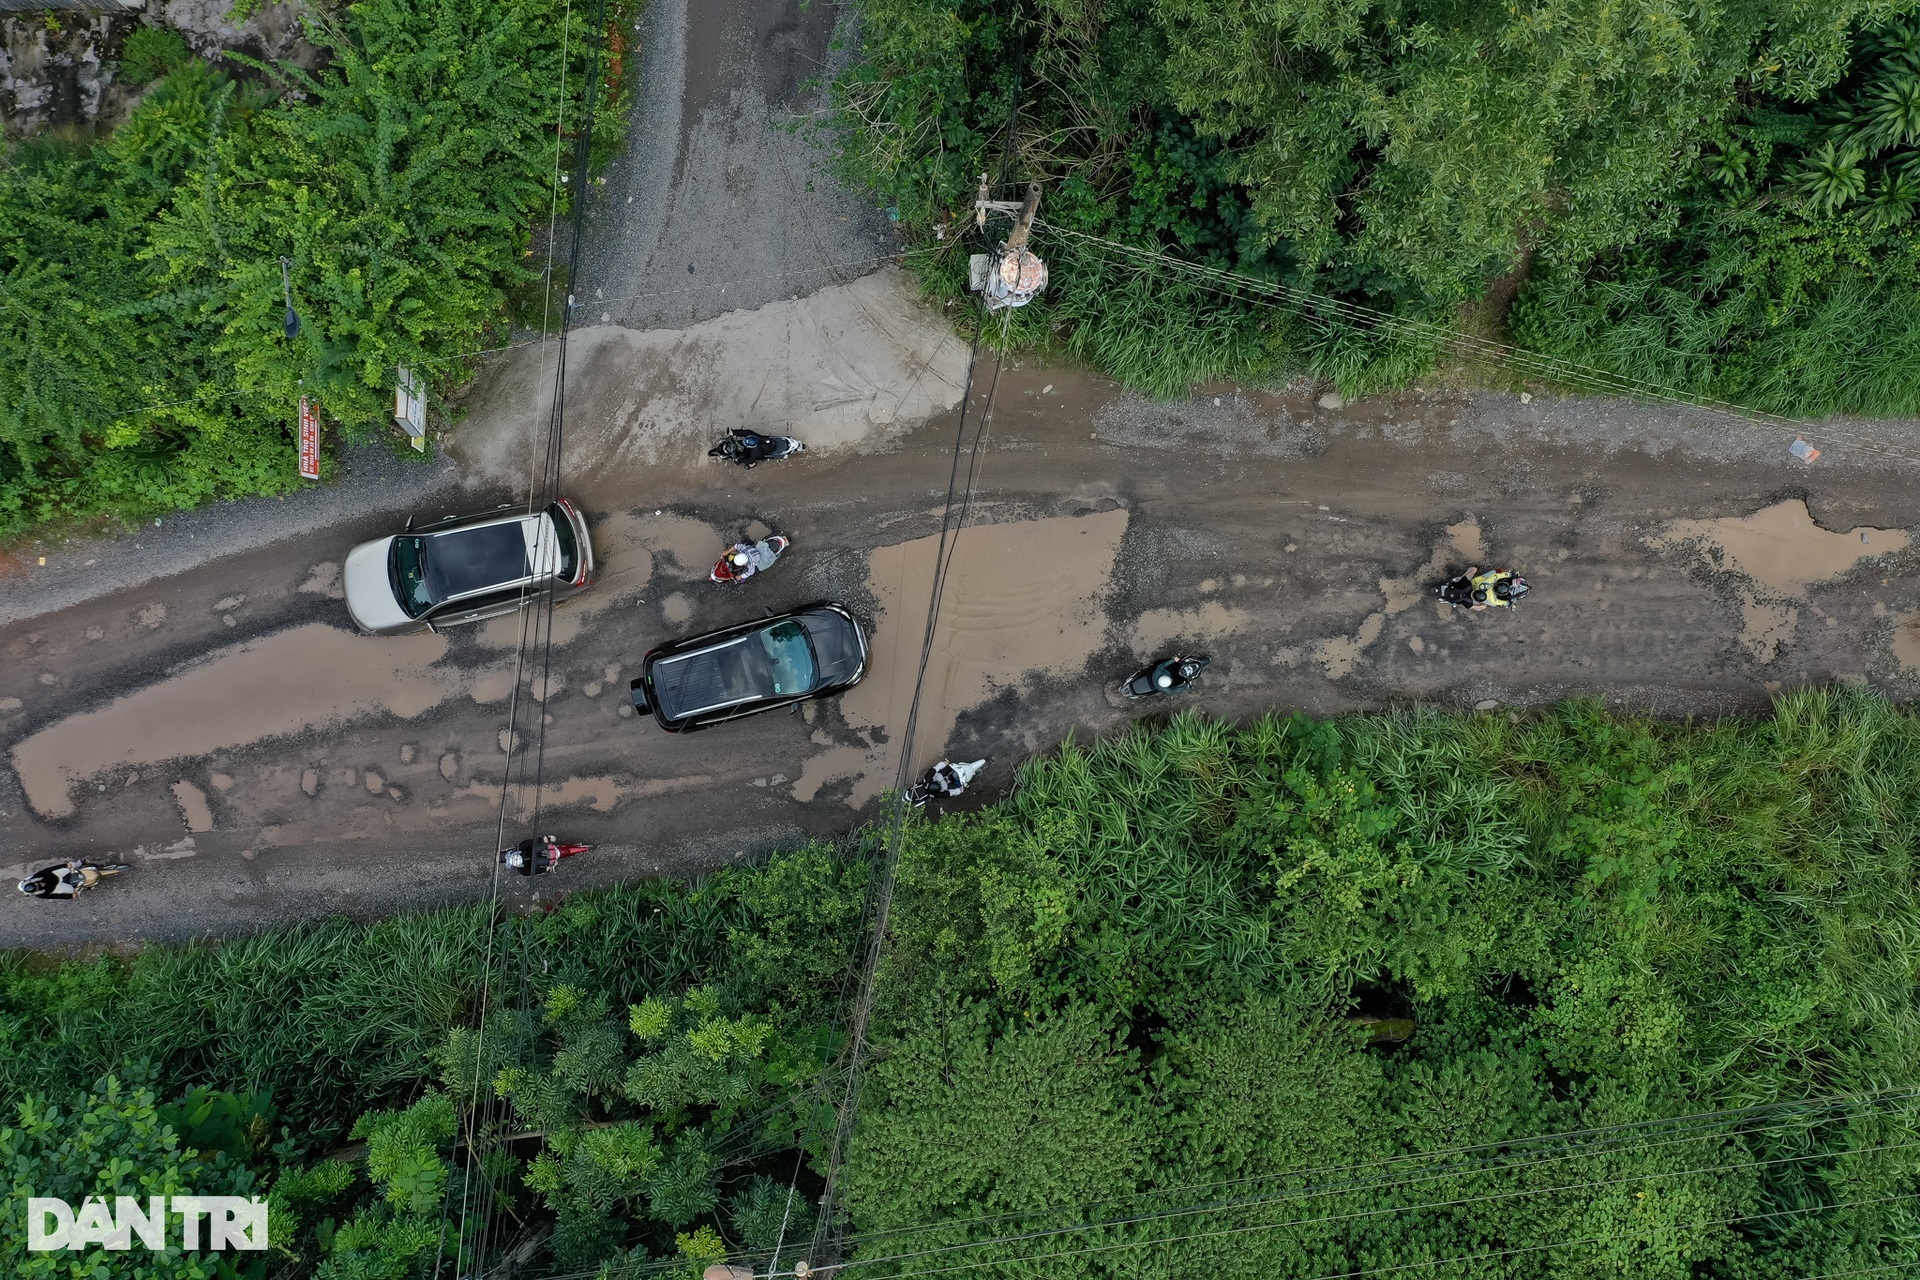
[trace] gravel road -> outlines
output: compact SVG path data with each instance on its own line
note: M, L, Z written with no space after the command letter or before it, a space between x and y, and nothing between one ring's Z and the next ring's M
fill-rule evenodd
M21 555L21 571L0 579L0 625L17 622L132 589L156 579L173 576L237 552L304 538L387 511L406 511L458 490L460 479L451 461L403 453L382 442L351 449L339 458L336 478L280 498L256 498L215 504L169 516L125 536L69 539L52 545L28 546Z
M784 0L713 0L690 17L688 0L652 0L641 21L642 56L627 146L589 202L579 282L574 291L583 308L576 323L675 329L722 314L804 294L865 274L898 247L886 217L832 180L817 123L826 101L816 79L827 72L840 5Z

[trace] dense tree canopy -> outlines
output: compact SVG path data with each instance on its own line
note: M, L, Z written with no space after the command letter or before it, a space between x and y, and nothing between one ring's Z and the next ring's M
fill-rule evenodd
M1880 65L1907 58L1901 3L1735 0L1696 5L1559 0L1494 5L1442 0L1033 0L864 0L863 59L841 79L849 173L895 205L909 231L936 245L935 226L964 206L977 173L1050 182L1043 216L1057 225L1448 324L1499 277L1532 271L1548 281L1520 332L1556 354L1702 390L1736 391L1784 408L1903 408L1920 383L1883 360L1875 387L1847 395L1834 380L1804 389L1718 376L1722 363L1744 359L1730 333L1762 309L1799 367L1821 363L1823 331L1840 327L1788 281L1756 279L1766 266L1728 265L1709 289L1742 272L1738 318L1684 316L1617 342L1609 331L1642 299L1617 292L1588 300L1588 272L1631 270L1640 287L1689 288L1703 242L1789 240L1808 213L1902 239L1914 207L1898 166L1872 157L1908 145L1908 82ZM1266 304L1057 235L1048 244L1058 263L1048 295L1014 321L1019 338L1064 346L1151 390L1171 392L1202 376L1315 370L1357 387L1403 377L1434 354ZM1858 93L1818 119L1852 119L1826 153L1811 145L1771 171L1756 153L1782 113L1795 119L1849 85ZM1911 254L1863 246L1853 237L1853 261L1882 267L1888 296L1916 297ZM960 261L950 253L923 268L937 288L958 288ZM1682 369L1658 362L1659 346L1683 348ZM1742 175L1696 196L1706 173Z
M1920 744L1914 721L1864 697L1800 696L1766 724L1666 730L1577 704L1541 718L1363 717L1331 724L1267 721L1243 730L1186 719L1029 767L1012 801L986 814L920 830L902 869L879 1056L864 1101L848 1195L872 1276L937 1272L958 1262L1036 1276L1333 1276L1401 1272L1455 1276L1781 1277L1913 1264L1920 1174L1920 955L1912 947Z

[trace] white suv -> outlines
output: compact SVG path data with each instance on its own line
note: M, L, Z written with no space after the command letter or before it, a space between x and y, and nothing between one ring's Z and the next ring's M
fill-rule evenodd
M411 518L404 533L360 544L347 555L342 576L348 611L359 629L372 634L393 635L427 631L512 613L551 594L556 601L573 596L591 586L594 564L585 520L564 498L534 514L503 508L485 514L445 518L417 528Z

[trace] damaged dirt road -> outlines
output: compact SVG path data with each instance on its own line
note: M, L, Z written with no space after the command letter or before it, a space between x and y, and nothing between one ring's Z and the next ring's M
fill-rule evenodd
M672 331L581 330L571 353L565 492L590 515L601 575L594 589L556 612L550 667L533 654L521 675L520 741L508 740L519 620L392 640L354 635L339 599L338 562L355 540L397 528L408 511L379 512L0 629L0 832L19 869L66 855L130 861L135 870L70 906L8 897L0 915L4 942L35 945L232 932L338 910L372 914L486 892L509 747L528 752L545 720L540 827L597 847L543 882L506 881L514 895L722 866L779 843L844 832L870 814L896 774L951 468L966 350L886 272L821 294ZM1001 794L1026 755L1183 707L1232 718L1295 709L1321 714L1419 701L1499 715L1581 694L1669 715L1759 712L1776 690L1861 679L1904 697L1920 659L1914 463L1836 445L1806 468L1769 432L1616 402L1414 391L1326 409L1312 395L1215 389L1159 405L1072 370L1013 363L1000 371L965 528L956 542L911 760L988 756L981 794ZM646 650L664 640L821 598L843 601L874 627L871 674L844 698L678 738L631 714L625 687ZM474 507L511 493L548 385L537 350L491 370L453 447ZM1468 563L1517 567L1535 588L1519 611L1468 615L1434 601L1431 584ZM1167 706L1122 705L1112 686L1145 659L1181 648L1214 655L1198 692ZM703 457L714 435L742 421L793 429L811 445L804 457L743 472ZM742 587L713 587L704 575L725 542L771 527L796 541L776 568ZM506 796L509 838L524 834L532 793ZM997 376L983 357L967 437Z

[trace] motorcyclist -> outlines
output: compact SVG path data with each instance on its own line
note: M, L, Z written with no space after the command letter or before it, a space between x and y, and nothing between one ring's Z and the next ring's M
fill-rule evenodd
M583 851L586 846L562 846L553 835L545 835L535 839L531 838L521 841L517 846L499 851L498 858L500 863L526 876L546 873L554 869L562 858Z
M85 869L80 862L69 861L61 865L47 867L18 882L19 891L25 895L44 898L63 897L73 900L88 883Z
M934 796L953 797L960 795L988 762L983 758L975 761L956 764L944 759L935 764L915 787L909 790L908 797L914 803L923 803Z
M759 461L771 458L778 454L781 447L776 438L762 435L750 429L734 428L729 432L739 443L736 459L744 466L750 469Z
M1449 579L1440 586L1438 593L1440 599L1452 606L1474 608L1473 583L1479 571L1477 566L1469 566L1463 573Z
M735 582L742 581L771 566L790 544L788 539L779 535L773 535L754 543L737 542L726 552L711 577L714 582Z
M1163 690L1171 689L1177 684L1189 683L1196 678L1201 669L1200 664L1188 658L1172 658L1162 663L1155 669L1153 680L1156 688Z

